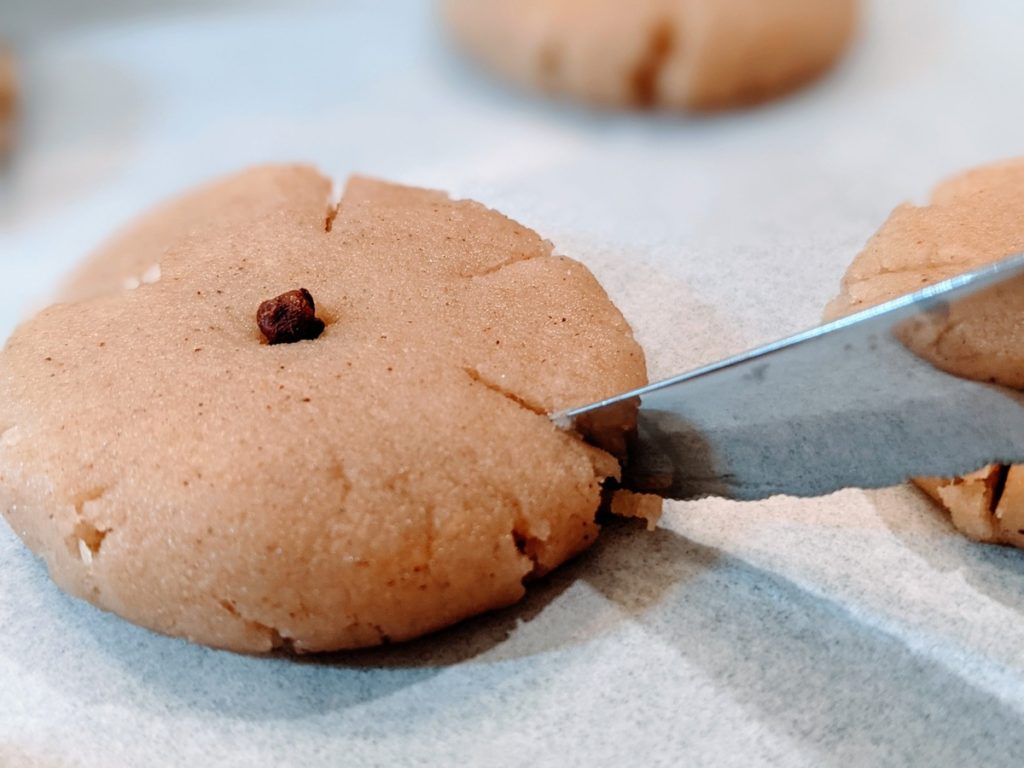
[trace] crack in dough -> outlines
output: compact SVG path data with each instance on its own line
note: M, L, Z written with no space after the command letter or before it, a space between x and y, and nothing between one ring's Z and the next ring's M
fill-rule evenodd
M547 412L543 407L512 391L503 387L495 382L484 377L477 369L470 367L464 367L463 370L472 381L514 403L521 408L536 415L547 416ZM582 438L574 433L570 433L577 437L582 443Z

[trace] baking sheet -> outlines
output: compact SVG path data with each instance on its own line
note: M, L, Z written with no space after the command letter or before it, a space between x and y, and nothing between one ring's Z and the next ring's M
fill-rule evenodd
M19 150L0 187L0 338L45 297L58 275L137 211L189 185L256 161L304 159L339 179L356 170L477 198L521 220L591 267L633 324L658 377L813 325L848 262L897 202L922 199L940 177L967 166L1023 153L1024 5L1012 0L879 0L871 5L858 47L833 76L790 99L754 111L701 119L595 114L507 92L450 54L424 1L337 2L32 3L0 0L0 29L20 43L28 95ZM1024 557L1021 552L969 544L916 492L898 488L875 492L847 491L819 500L671 503L657 532L618 528L588 554L533 589L525 603L401 648L297 661L240 657L153 635L60 594L5 525L0 530L0 766L353 765L1017 765L1024 748Z

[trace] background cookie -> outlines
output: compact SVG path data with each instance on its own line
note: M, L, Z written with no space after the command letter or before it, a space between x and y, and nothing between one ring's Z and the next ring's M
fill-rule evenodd
M944 182L934 191L930 205L918 207L907 204L899 207L853 262L843 280L840 296L829 305L826 315L833 318L854 312L1024 250L1024 158L973 170ZM962 376L1018 388L1024 387L1024 330L1020 327L1024 311L1024 297L1010 295L991 311L979 314L951 313L948 329L921 351L941 368ZM957 528L976 540L1024 546L1024 466L990 466L959 479L924 478L914 481L948 509Z
M443 0L444 17L458 42L476 58L509 79L528 86L598 104L704 110L748 104L774 97L812 80L833 65L849 43L855 25L856 0L639 0L627 4L619 0Z
M91 260L67 289L66 302L51 307L16 331L0 358L0 504L14 530L46 560L54 579L66 590L155 630L235 650L266 651L280 645L310 652L406 639L522 597L524 577L551 569L594 541L602 480L618 471L613 458L554 428L545 413L644 383L644 358L625 321L587 270L517 223L474 202L453 202L441 193L353 179L336 211L328 202L332 184L309 168L258 168L201 190L145 218ZM326 327L319 339L268 346L256 326L256 308L265 300L296 288L307 288Z
M14 62L13 55L7 50L0 46L0 154L8 149L13 139L16 99L17 94Z

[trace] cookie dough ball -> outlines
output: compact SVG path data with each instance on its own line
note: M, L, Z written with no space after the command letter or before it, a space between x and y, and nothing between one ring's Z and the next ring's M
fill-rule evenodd
M443 0L443 13L455 38L470 54L504 77L526 86L601 105L710 110L755 103L775 97L813 80L831 67L849 45L856 23L857 0L637 0L628 3L621 0Z
M627 324L588 270L521 225L472 201L452 201L445 194L359 178L351 180L338 207L330 204L331 182L307 167L257 168L204 188L151 214L87 262L68 287L64 300L18 328L0 355L0 510L64 589L143 626L214 646L256 653L283 646L301 652L360 647L410 638L522 598L524 578L548 571L593 543L604 480L619 473L613 457L554 427L546 414L644 384L644 357ZM325 327L302 341L268 344L256 321L262 303L286 293L299 314L311 308Z
M829 305L826 315L831 318L849 314L1006 257L1024 251L1024 159L979 168L944 182L934 192L930 204L920 208L909 204L898 207L850 267L842 282L841 295ZM915 349L938 366L957 375L1024 389L1024 297L1008 292L1001 301L967 311L954 309L945 325L929 339L915 339ZM927 478L914 481L949 511L957 528L975 540L1024 546L1024 466L990 466L959 479Z
M10 147L13 141L16 102L17 94L15 68L13 55L7 50L0 47L0 153L6 152Z

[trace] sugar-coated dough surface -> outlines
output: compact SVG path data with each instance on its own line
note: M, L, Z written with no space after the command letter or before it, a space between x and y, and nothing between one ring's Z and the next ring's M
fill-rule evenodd
M968 171L937 186L927 206L902 205L897 209L852 264L842 282L841 295L828 307L827 316L837 317L863 309L1024 250L1024 158ZM1012 291L987 312L952 312L947 325L921 352L941 367L962 376L1018 388L1024 387L1024 297ZM914 481L949 511L956 527L975 540L1024 546L1024 466L992 466L958 479L922 478Z
M85 264L66 289L65 299L17 329L0 356L0 504L12 527L46 561L54 579L66 590L149 628L224 648L261 652L282 645L303 651L356 647L409 638L522 597L524 576L551 569L595 540L602 479L618 472L613 458L552 427L545 413L645 383L644 357L625 321L584 266L557 255L534 232L474 202L452 202L444 194L358 178L351 181L334 217L329 180L303 167L265 167L216 183L152 213ZM260 302L299 287L308 288L327 327L319 340L269 346L255 327Z
M857 0L637 0L627 3L617 0L443 0L446 20L461 45L495 71L521 84L599 104L684 109L715 109L763 101L799 86L828 70L847 47L856 24Z

